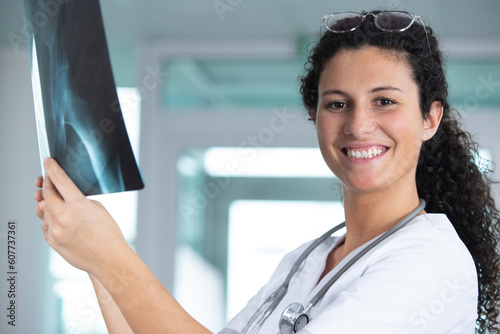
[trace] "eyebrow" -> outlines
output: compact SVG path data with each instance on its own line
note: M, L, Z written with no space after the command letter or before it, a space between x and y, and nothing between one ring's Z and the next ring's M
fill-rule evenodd
M369 92L370 94L380 92L380 91L393 90L403 92L400 88L395 87L391 86L380 86L382 87L377 87L370 90ZM328 90L322 93L321 92L321 96L332 95L336 94L344 96L348 96L349 94L341 90L338 90L334 89L332 90Z
M328 90L324 92L321 95L321 96L332 95L336 94L345 96L349 95L347 93L340 90Z
M394 90L398 91L403 92L400 88L392 86L381 86L383 87L378 87L373 89L368 92L370 93L374 93L387 90Z

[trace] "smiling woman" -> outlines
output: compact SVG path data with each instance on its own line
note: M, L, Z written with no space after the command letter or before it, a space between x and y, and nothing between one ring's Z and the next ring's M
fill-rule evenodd
M447 97L447 88L436 38L416 15L398 11L378 12L367 13L339 13L326 16L327 31L313 49L302 78L301 92L306 109L316 125L319 144L324 160L342 184L346 232L342 237L331 236L342 224L325 233L322 237L301 246L284 257L269 281L227 325L220 334L259 333L305 334L338 333L487 333L497 333L499 262L497 243L499 235L499 213L490 194L490 181L474 164L475 145L451 115ZM114 221L102 206L85 198L52 159L46 159L46 179L37 178L36 184L44 189L36 192L37 214L42 220L42 229L47 242L71 264L89 273L96 289L104 317L111 333L208 333L206 329L182 309L125 241Z
M405 180L406 186L398 187L398 182L390 182L383 186L379 200L389 211L397 210L405 194L417 192L427 203L426 213L444 213L474 260L479 292L477 304L477 333L498 333L496 328L500 298L498 283L500 278L497 242L499 235L499 214L491 194L491 180L476 167L474 156L478 153L477 145L468 133L463 131L451 112L441 55L431 29L411 22L408 27L389 33L381 33L376 18L382 16L377 12L363 15L354 13L337 15L341 20L335 19L336 14L325 15L328 30L313 50L306 67L308 71L302 79L301 91L305 107L317 125L319 142L329 165L345 175L345 181L344 193L350 200L352 193L364 193L383 181ZM386 151L377 157L359 159L358 152L367 146L364 142L379 144ZM425 321L420 331L442 333L450 330L433 330L430 321ZM465 306L458 312L464 319L468 316ZM438 314L445 314L452 305L447 305ZM432 316L434 326L442 320ZM354 28L351 32L342 33L346 27ZM474 326L470 325L467 333L474 333ZM349 210L347 206L350 201L346 199L346 218ZM321 139L326 136L331 140L326 142ZM399 11L396 16L406 16ZM351 157L356 154L357 162ZM355 169L364 173L354 173ZM417 302L409 300L409 305ZM363 215L355 211L356 216Z

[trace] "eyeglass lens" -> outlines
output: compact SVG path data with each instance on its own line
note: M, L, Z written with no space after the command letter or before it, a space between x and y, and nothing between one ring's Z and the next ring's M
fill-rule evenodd
M336 13L328 17L326 24L329 30L336 32L343 32L352 31L360 25L363 20L363 16L359 14L355 13Z
M413 23L413 18L410 14L402 12L382 12L377 15L375 19L377 25L382 29L389 30L389 31L402 30L406 29Z

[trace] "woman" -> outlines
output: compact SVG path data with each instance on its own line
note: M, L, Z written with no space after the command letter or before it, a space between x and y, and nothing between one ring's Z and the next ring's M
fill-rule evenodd
M342 183L347 232L342 238L328 237L316 247L292 277L287 292L269 309L266 301L280 286L308 243L285 257L268 283L228 325L221 333L251 333L247 330L260 327L259 333L277 333L282 312L293 302L306 303L366 246L381 238L412 210L418 215L363 256L339 277L307 314L312 319L293 329L281 328L283 333L485 333L488 329L494 334L500 296L497 242L499 214L490 195L489 181L474 164L475 144L451 116L440 53L431 29L426 29L417 17L403 12L372 12L364 15L339 13L324 17L328 30L313 49L300 87L304 103L317 128L318 142L326 163ZM35 192L36 213L42 219L42 229L47 242L71 264L90 273L110 333L208 333L180 307L126 243L116 224L99 203L86 200L53 159L45 159L47 173L42 190ZM425 211L417 207L420 197L428 202ZM42 177L35 184L42 188Z

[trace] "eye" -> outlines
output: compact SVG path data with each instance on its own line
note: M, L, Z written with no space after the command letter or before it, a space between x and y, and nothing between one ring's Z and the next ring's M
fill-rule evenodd
M337 111L345 109L349 107L347 103L343 101L333 101L328 103L327 102L326 108L329 109Z
M375 102L376 105L379 106L385 107L394 105L396 102L390 98L380 97L381 98L377 98Z

